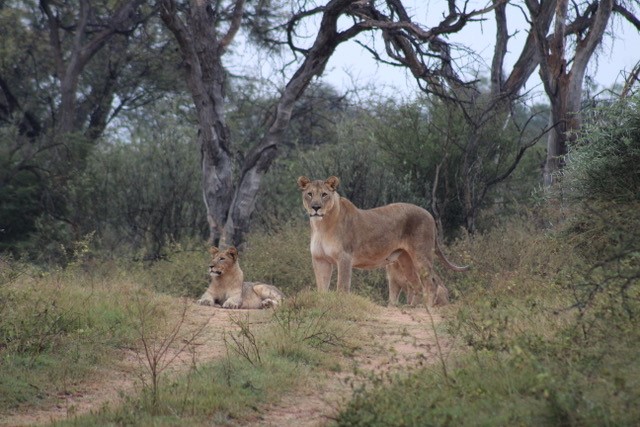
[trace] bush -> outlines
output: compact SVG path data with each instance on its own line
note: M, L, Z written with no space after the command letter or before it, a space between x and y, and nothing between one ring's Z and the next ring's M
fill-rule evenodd
M564 224L563 237L577 249L577 253L584 259L585 266L572 277L571 286L576 306L587 311L590 306L604 304L610 311L625 316L639 316L635 302L640 294L640 223L640 140L640 95L630 99L622 100L597 110L596 119L585 126L578 143L569 154L561 189L572 203L566 210L568 221ZM597 299L604 300L595 305Z
M199 298L209 286L208 266L210 262L210 256L207 246L201 243L191 243L183 245L177 244L167 245L164 250L166 255L161 259L152 261L141 261L129 263L127 268L136 281L146 288L170 295L194 298Z
M88 274L77 268L51 272L45 272L14 261L4 262L0 272L0 412L22 405L37 405L55 397L54 391L73 392L74 384L95 374L95 366L108 360L118 348L131 346L135 340L134 326L127 313L128 298L136 288L131 282L104 281L99 277Z
M635 402L640 398L640 361L633 355L640 351L639 331L635 325L639 306L637 257L635 275L635 285L630 282L625 307L619 292L607 287L595 293L583 310L572 310L576 302L578 285L593 274L560 235L544 235L525 220L509 222L500 228L457 243L452 251L464 254L474 267L467 273L452 273L446 282L462 296L456 304L446 309L446 329L451 338L464 345L466 350L453 360L449 360L445 371L439 366L388 378L381 378L369 388L355 391L353 399L338 417L337 426L427 425L634 425L640 414ZM601 271L617 272L617 280L622 280L623 271L603 265ZM604 283L614 283L610 277L601 274Z
M577 143L571 150L567 158L567 165L564 171L564 190L574 200L605 200L621 202L640 201L640 139L640 94L631 99L618 101L612 105L601 108L595 114L596 118L593 122L585 124Z

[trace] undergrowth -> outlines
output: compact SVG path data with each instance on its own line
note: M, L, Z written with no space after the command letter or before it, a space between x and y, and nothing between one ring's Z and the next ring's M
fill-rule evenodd
M368 317L375 307L365 299L354 295L320 294L313 292L302 292L273 311L266 322L253 322L249 313L236 315L232 323L237 327L224 331L227 356L221 360L201 365L194 365L187 374L166 379L158 394L152 397L148 387L138 396L130 397L122 406L105 408L98 413L79 417L59 423L59 425L88 425L103 424L136 425L186 424L193 425L234 425L246 423L257 415L260 405L276 399L284 393L302 387L312 387L314 382L319 380L315 373L317 368L328 369L340 369L340 357L361 344L354 322Z
M57 394L75 393L75 384L96 374L96 367L104 365L114 356L117 349L133 345L135 337L132 321L126 312L131 295L139 291L135 285L127 281L106 281L86 274L78 268L47 272L16 262L4 261L0 275L0 412L23 406L37 406L55 401Z
M584 251L592 234L579 235L573 230L569 231L571 238L561 229L553 233L536 228L527 217L523 221L511 221L489 233L458 242L452 250L463 255L473 267L469 273L443 273L458 301L448 309L447 332L464 351L443 370L438 367L429 367L419 371L397 376L356 391L352 400L339 416L336 424L341 426L514 425L635 425L640 417L640 410L635 403L640 399L640 363L635 355L640 349L640 333L635 325L640 311L640 270L637 228L629 224L622 240L617 230L607 234L620 244L597 246L605 252ZM601 223L602 215L586 217L584 212L578 212L581 221L591 221L594 227L614 225L617 220ZM623 217L636 224L638 218L633 209L626 209ZM567 220L566 227L571 228L573 223Z

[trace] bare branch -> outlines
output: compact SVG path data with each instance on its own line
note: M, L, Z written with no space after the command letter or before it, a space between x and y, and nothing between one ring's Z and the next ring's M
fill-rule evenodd
M640 19L622 5L616 2L613 7L613 11L621 15L630 23L635 26L638 31L640 31Z
M600 0L598 4L593 21L589 27L587 35L578 45L576 52L572 69L583 73L586 68L587 64L596 48L601 42L613 8L614 0ZM582 84L582 78L579 83Z
M240 27L244 11L244 6L245 0L236 0L230 26L226 35L222 39L220 43L220 53L223 54L226 50L228 46L232 41L237 33Z
M640 62L637 62L630 74L626 77L624 86L622 91L620 95L621 98L625 98L629 96L632 92L632 88L636 83L640 82Z

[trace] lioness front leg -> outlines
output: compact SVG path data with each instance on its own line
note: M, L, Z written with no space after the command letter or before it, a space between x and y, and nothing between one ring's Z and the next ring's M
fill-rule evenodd
M350 292L350 288L352 272L352 261L350 257L342 257L338 262L337 283L337 287L338 291Z
M330 286L331 277L333 272L333 265L326 261L327 260L314 258L312 260L314 272L316 280L317 288L320 291L328 291Z
M210 292L206 291L197 301L197 304L202 305L213 306L215 305L215 301L213 296Z

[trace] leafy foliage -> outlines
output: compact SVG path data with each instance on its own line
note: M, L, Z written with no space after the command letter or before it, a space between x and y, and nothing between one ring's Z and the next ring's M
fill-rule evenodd
M376 383L372 388L356 392L353 400L338 418L339 425L634 425L640 414L635 403L640 397L639 376L640 364L635 354L640 351L637 321L640 311L640 209L637 198L637 109L634 104L621 103L605 109L572 153L560 192L568 196L559 213L554 191L541 208L545 219L568 217L553 230L540 228L535 214L458 242L455 251L464 255L474 267L466 276L447 275L445 281L451 284L455 295L461 296L448 323L448 332L467 346L468 352L442 371L431 368Z
M522 227L522 223L516 222L458 243L455 251L466 253L475 267L462 279L446 279L462 296L447 321L448 336L465 346L467 351L448 361L446 371L436 366L374 381L370 387L356 390L353 399L339 416L336 424L341 426L426 425L632 425L640 414L633 402L640 398L637 378L640 362L632 355L640 351L635 316L631 316L619 300L601 292L584 311L572 310L575 294L574 281L581 275L584 264L570 246L553 236L544 236L534 227ZM640 307L636 280L634 297L625 301L634 314Z
M207 227L205 213L201 206L199 156L192 144L194 130L188 124L189 116L181 113L181 105L179 99L158 104L156 111L157 115L140 117L131 127L119 131L130 133L127 138L106 146L92 155L85 171L73 181L73 218L84 233L95 232L104 249L143 253L143 257L152 259L163 257L163 249L169 244L204 236Z
M589 199L628 202L640 200L640 123L640 95L629 99L617 101L611 105L597 109L592 122L585 124L575 147L570 151L564 173L565 184L569 196L576 200Z
M117 348L132 345L134 341L133 324L127 314L127 298L136 288L129 282L113 282L105 285L97 276L84 274L77 266L64 271L47 273L14 261L1 261L3 266L0 270L0 408L3 412L21 405L37 405L41 403L48 403L54 388L66 393L72 393L74 384L94 374L96 365L107 362Z

